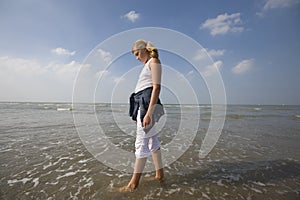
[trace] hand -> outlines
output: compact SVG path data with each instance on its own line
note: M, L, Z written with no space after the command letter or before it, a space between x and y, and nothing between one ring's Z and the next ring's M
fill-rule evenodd
M142 124L144 128L148 128L146 127L151 125L151 119L150 115L146 114L143 119L143 124Z

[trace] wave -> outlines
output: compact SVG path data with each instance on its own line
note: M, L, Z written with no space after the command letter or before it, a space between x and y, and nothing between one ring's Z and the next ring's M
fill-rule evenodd
M284 115L276 114L270 114L258 115L252 114L254 115L238 114L228 114L227 113L226 118L235 119L250 118L272 118L281 117L285 117ZM299 114L299 118L300 120L300 116Z
M70 108L57 108L57 111L72 111L74 109Z
M300 115L294 115L294 119L299 120L300 120Z
M249 116L237 114L228 114L227 113L226 118L236 119L240 119L244 117L249 117Z

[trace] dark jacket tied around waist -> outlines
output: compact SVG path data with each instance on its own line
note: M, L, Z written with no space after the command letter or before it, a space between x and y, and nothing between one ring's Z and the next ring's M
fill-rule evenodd
M149 87L137 93L132 93L129 100L130 100L130 103L129 114L132 119L132 120L137 121L138 108L139 110L140 108L140 118L142 123L143 123L143 119L147 112L150 102L153 87ZM157 104L155 105L152 117L152 126L146 129L149 129L153 126L155 122L158 122L161 116L164 115L164 110L159 98L158 99Z

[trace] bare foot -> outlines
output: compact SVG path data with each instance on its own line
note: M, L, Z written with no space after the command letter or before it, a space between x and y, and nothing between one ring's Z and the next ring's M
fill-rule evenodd
M156 177L144 177L143 179L146 181L154 181L158 180L160 183L164 183L165 179L164 177L158 177L154 176Z
M157 180L162 184L166 183L165 182L165 177L155 177L156 181Z
M148 181L153 181L158 180L156 178L152 176L153 177L145 177L141 180Z
M135 190L136 188L136 187L130 184L129 185L122 187L116 190L116 192L131 192Z

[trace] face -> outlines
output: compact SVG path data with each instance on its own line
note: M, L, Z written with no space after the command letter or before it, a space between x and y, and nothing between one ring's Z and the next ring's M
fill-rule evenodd
M146 63L149 58L149 55L147 51L145 50L147 49L141 49L137 50L134 50L133 53L137 60L138 60L143 63Z

